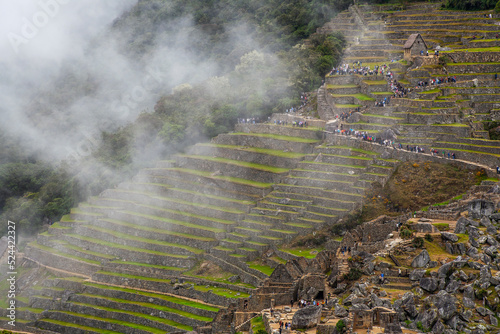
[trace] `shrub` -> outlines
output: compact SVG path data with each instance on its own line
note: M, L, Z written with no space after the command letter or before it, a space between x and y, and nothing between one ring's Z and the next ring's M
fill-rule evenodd
M349 273L343 275L344 280L348 280L352 281L357 280L362 277L362 272L360 269L354 268L350 268L350 269Z
M413 246L417 248L422 248L424 244L424 239L421 237L415 237L412 241Z
M412 231L407 228L403 228L405 229L402 229L400 233L400 237L403 239L409 239L412 235Z
M433 241L433 237L429 234L427 232L424 237L426 241L432 242Z
M344 321L342 319L338 321L336 325L336 332L339 333L343 333L346 326L345 325Z
M496 3L496 5L494 9L496 13L500 13L500 0Z

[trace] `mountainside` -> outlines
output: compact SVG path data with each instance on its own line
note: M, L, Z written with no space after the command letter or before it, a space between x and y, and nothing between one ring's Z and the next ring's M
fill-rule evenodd
M489 11L471 13L442 10L438 3L419 3L400 10L399 5L352 5L312 34L329 13L314 1L295 6L271 2L263 7L248 8L239 2L217 3L210 10L200 2L141 1L113 24L113 29L125 33L120 48L131 57L143 60L158 40L171 38L164 27L148 36L139 33L141 20L155 28L165 18L195 12L196 27L210 32L210 38L228 38L217 23L232 11L238 12L231 20L250 13L253 20L269 22L268 30L254 30L263 41L282 35L269 49L296 55L326 78L315 94L316 105L302 96L304 104L297 112L284 111L300 103L286 98L293 76L286 68L285 55L272 56L264 50L245 53L219 77L175 88L173 94L161 94L152 113L142 113L136 122L116 132L106 132L96 154L110 164L129 168L130 146L139 151L154 147L166 155L149 168L141 168L135 175L80 203L18 253L19 289L16 303L16 326L33 332L82 333L150 333L179 332L218 333L253 332L252 326L264 326L265 331L276 330L280 320L292 322L292 329L323 333L357 332L375 328L391 333L406 325L409 332L483 333L497 331L497 287L498 202L497 170L500 145L486 129L498 119L500 88L495 74L499 67L499 15ZM16 165L5 171L23 181L15 193L2 193L2 200L25 194L21 201L30 204L26 189L36 188L40 195L50 197L50 188L41 181L57 177L35 163L27 173L33 177L18 177ZM420 33L430 53L406 55L403 47L412 33ZM325 305L296 308L298 300L325 300ZM2 304L2 327L10 329L7 306ZM308 326L303 325L305 309L314 311ZM316 61L329 54L328 71ZM76 189L53 180L63 193ZM364 312L382 306L378 318ZM299 38L310 37L303 45L291 47ZM162 141L175 147L176 151L159 147ZM388 214L358 227L354 227L380 214ZM210 52L217 54L217 44L208 43ZM298 26L287 27L291 15ZM262 12L274 4L277 12ZM311 247L290 247L294 244L316 245ZM312 15L319 20L306 26ZM343 59L338 58L344 42Z

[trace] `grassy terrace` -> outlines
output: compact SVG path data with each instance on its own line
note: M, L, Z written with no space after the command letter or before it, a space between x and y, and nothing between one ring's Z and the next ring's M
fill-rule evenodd
M245 293L223 288L213 287L207 287L204 285L199 285L192 282L185 282L192 284L194 289L198 291L205 292L212 291L212 293L228 298L245 298L251 296ZM98 271L97 273L109 276L121 277L130 279L134 279L146 281L162 283L170 285L171 280L167 279L151 278L149 277L139 276L124 274L102 271Z
M147 268L162 269L160 270L174 271L181 272L185 270L185 268L181 268L168 266L155 265L149 264L127 261L115 260L117 261L112 261L112 263L135 266Z
M444 148L436 147L437 150L443 150L447 151L452 150L458 152L464 152L476 154L479 154L487 156L493 156L499 158L500 158L500 154L489 153L480 151L469 150L459 149Z
M157 305L152 303L141 302L109 297L83 293L77 295L85 296L91 298L100 298L98 299L124 304L128 304L137 305L158 310L161 311L178 314L185 317L194 319L206 322L209 322L213 320L213 318L202 316L192 313L172 308L164 306ZM172 322L171 326L177 327L182 324L176 322ZM105 307L99 307L100 309L104 309L112 311L114 309L103 308ZM134 314L139 316L143 313L136 313ZM126 313L133 314L135 313L128 312ZM78 302L74 304L79 304Z
M83 262L94 265L100 265L102 264L98 261L91 260L66 253L57 250L53 248L38 244L36 241L28 244L30 247L37 248L46 252L64 257L72 259L78 261Z
M351 88L355 88L359 87L358 85L354 84L336 85L331 84L327 84L326 88L329 89L334 89Z
M322 154L322 156L326 157L330 157L345 158L359 160L372 160L372 158L359 156L349 156L334 154ZM315 155L307 155L310 157L315 157ZM309 161L305 161L303 162L307 162Z
M140 225L127 222L120 221L115 219L111 219L105 218L100 220L114 224L128 227L140 230L156 233L160 236L162 235L175 236L191 239L205 241L213 241L216 239L206 237L196 236L189 234L171 231L164 229L159 229ZM168 218L163 218L166 219ZM183 223L185 222L180 222ZM185 223L188 224L190 223Z
M57 320L45 318L44 317L43 322L44 322L66 327L73 328L76 330L82 330L85 332L91 333L108 334L122 334L119 332L108 330L97 328L69 323ZM16 319L16 323L20 320ZM28 322L27 320L26 323Z
M399 117L389 116L374 114L364 113L363 116L366 116L380 118L386 119L399 120L403 120L406 118Z
M372 85L387 85L387 81L385 80L363 80L362 82L367 85L371 86Z
M290 158L292 159L296 158L300 158L305 155L301 153L289 152L284 152L281 150L267 149L263 148L251 147L245 147L233 145L214 144L210 143L202 143L195 146L207 147L224 148L237 150L242 151L257 153L269 155L286 158Z
M253 262L247 262L249 268L257 270L265 274L265 275L270 276L273 272L274 270L275 269L266 265L263 265L255 261L251 261Z
M362 105L356 104L335 104L335 108L343 109L346 108L352 108L350 109L355 108L362 107Z
M481 145L479 144L470 144L466 143L454 142L436 141L436 144L445 144L460 145L472 147L490 148L495 149L500 149L500 146ZM467 139L469 139L468 137Z
M328 148L337 149L347 149L353 152L370 155L379 155L381 154L373 151L370 151L357 148L353 148L349 146L335 145L327 145L323 146L317 146L320 148L324 147Z
M158 199L158 200L171 202L184 205L196 206L196 207L218 210L239 214L244 213L243 211L235 209L228 207L222 207L214 205L205 204L187 201L180 199L169 197L164 196L160 196L154 193L139 191L119 189L114 189L113 192L126 193L147 196L153 199ZM287 171L289 169L284 169Z
M219 308L211 305L198 302L188 299L186 299L165 294L159 294L146 291L132 289L114 286L87 282L83 282L83 285L96 288L110 290L115 291L119 291L132 294L136 294L142 296L154 298L166 301L172 303L183 305L190 307L195 308L206 310L213 312L218 312ZM62 280L69 280L67 277Z
M193 247L168 242L159 240L149 239L115 231L111 229L89 225L84 225L89 229L106 234L108 234L120 239L124 240L128 240L142 242L148 244L163 246L178 248L183 249L192 253L197 254L201 254L205 252L200 249Z
M356 94L331 94L332 97L353 97L361 101L375 101L375 99L364 94L360 93Z
M296 137L281 135L268 134L254 133L247 133L238 132L234 133L231 133L231 135L250 136L260 137L286 141L300 143L317 143L319 140L304 138L300 137ZM306 130L315 131L318 129L314 128L315 129L308 128L300 128Z
M187 259L191 257L184 255L180 255L151 250L147 250L142 248L129 246L130 245L123 245L106 241L105 240L88 237L82 236L75 234L67 234L67 236L77 239L96 244L113 248L137 252L162 256L166 256L174 258L183 259Z
M95 320L118 325L129 327L133 329L141 330L155 334L163 334L166 332L157 328L147 326L115 319L98 317L79 313L67 311L51 311L51 313L57 313L70 316L78 317ZM182 330L191 331L192 327L161 318L151 316L133 312L127 312L127 314L132 314L140 317L159 322L173 326L173 325L169 323L178 324L178 326L174 326ZM117 311L115 310L101 307L93 306L93 308L105 310L110 310ZM75 304L83 305L79 303Z
M246 205L253 205L256 203L255 202L244 200L240 200L232 198L220 196L209 194L201 193L196 191L179 188L170 188L168 189L174 192L180 192L196 196L202 196L207 198L220 200L228 202L236 203ZM305 155L300 155L303 156Z
M279 250L283 252L289 253L296 256L308 258L315 258L317 254L318 253L322 250L324 250L322 248L312 249L301 249L297 248L293 249L289 248L280 248Z
M180 168L168 168L168 170L174 171L186 174L203 177L216 180L220 180L230 182L237 184L250 186L263 189L271 187L274 183L266 183L249 180L235 177L223 176L212 176L212 172L195 170L194 169ZM318 141L313 141L316 142Z
M313 164L318 165L331 166L335 167L348 168L352 168L363 169L367 168L365 166L353 165L343 164L327 163L323 162L307 161L302 161L301 163Z
M63 240L54 240L54 243L56 243L64 246L65 248L73 250L79 252L91 255L98 257L101 257L107 259L115 259L116 257L112 255L105 254L96 252L90 250L86 250L80 247L71 244Z
M121 211L130 215L132 215L152 219L160 221L167 223L196 229L204 230L216 233L221 233L226 231L222 229L206 226L180 221L159 216L150 215L146 214L128 211ZM212 241L212 238L205 238L192 235L188 234L188 235L195 239L206 241Z

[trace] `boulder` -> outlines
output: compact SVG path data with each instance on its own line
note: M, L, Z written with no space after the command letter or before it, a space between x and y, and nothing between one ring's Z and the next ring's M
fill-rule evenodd
M431 293L437 290L439 284L437 279L436 278L428 277L424 277L420 280L419 285L423 290L424 290Z
M439 313L440 318L446 321L452 318L456 314L457 310L457 299L452 295L443 290L442 289L439 293L434 296L434 304L438 310L438 315Z
M431 309L420 313L415 320L418 324L420 321L424 329L431 329L438 319L438 313L435 309Z
M475 297L474 293L474 290L472 286L473 285L469 285L465 286L463 294L464 296L464 298L470 298L473 302Z
M486 216L482 216L480 220L480 226L488 227L489 226L492 224L490 219Z
M472 235L469 235L469 242L472 247L478 248L479 246L478 242L475 239Z
M334 315L337 317L342 318L346 317L348 315L348 311L343 307L337 304L335 307L334 311Z
M466 231L466 227L471 224L471 221L468 219L464 217L460 217L457 222L456 225L454 232L454 233L459 234L464 234Z
M467 297L463 297L462 303L463 301L463 306L466 308L475 308L476 305L475 304L473 300Z
M419 222L417 223L412 225L412 228L416 231L422 233L436 233L440 231L435 227L435 226L430 223Z
M495 204L494 202L482 199L477 199L470 201L468 205L468 209L469 217L473 217L471 218L476 219L483 217L481 216L488 216L492 215L495 211Z
M426 266L429 262L430 261L430 257L427 251L427 250L424 249L421 253L414 258L411 264L412 267L417 268L422 268Z
M453 242L457 242L459 238L456 234L448 232L441 232L441 235L442 239L448 241Z
M460 287L460 283L458 281L454 280L450 280L450 281L446 287L445 291L449 293L454 294L457 292Z
M413 281L417 281L424 277L426 270L422 269L415 269L409 273L409 279Z
M498 320L495 316L490 314L489 316L490 324L495 327L499 326L498 325Z
M445 278L450 275L449 274L450 270L452 270L453 263L451 262L450 262L443 264L438 270L438 277L441 278Z
M477 227L470 225L466 228L468 234L474 238L477 239L481 236Z
M406 292L401 299L401 309L412 319L413 319L418 315L418 311L415 305L414 296L415 295L411 292Z
M292 329L306 329L311 328L316 326L320 323L321 311L322 310L321 306L315 306L311 305L300 309L295 313L292 319Z
M445 328L441 321L437 321L433 327L432 328L432 332L435 334L442 334L444 332Z
M486 239L486 241L489 245L493 246L497 246L498 244L498 242L490 235L488 235Z

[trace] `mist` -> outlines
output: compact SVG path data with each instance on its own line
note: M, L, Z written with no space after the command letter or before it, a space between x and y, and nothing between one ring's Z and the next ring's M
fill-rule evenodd
M1 77L0 82L0 130L16 140L26 152L35 152L37 159L56 163L65 160L77 161L87 158L98 145L102 131L111 132L135 120L141 111L151 111L158 98L176 86L187 82L194 83L207 79L215 73L218 65L207 62L200 62L194 50L189 49L189 37L186 33L192 24L191 17L178 17L174 23L178 29L177 34L165 40L156 40L153 48L138 59L126 54L123 47L128 42L118 29L112 30L112 25L120 16L135 5L137 0L117 0L111 1L89 0L70 1L64 0L25 0L18 2L1 0L0 7L0 48L2 55L0 62ZM167 31L171 27L161 27Z

